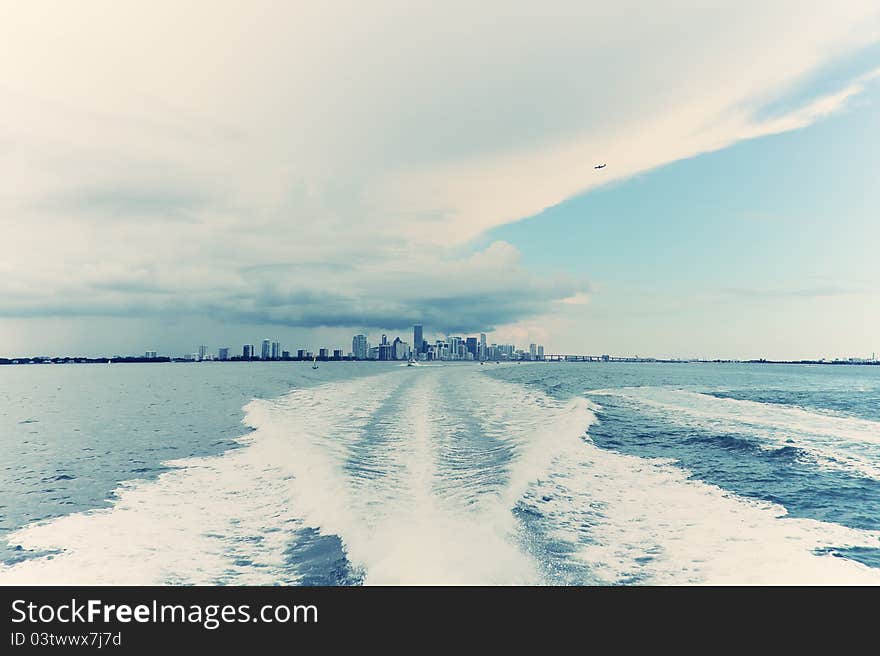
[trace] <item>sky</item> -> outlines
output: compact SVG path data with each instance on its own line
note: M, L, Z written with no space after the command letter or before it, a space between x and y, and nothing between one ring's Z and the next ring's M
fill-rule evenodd
M444 2L165 2L91 1L69 4L39 1L8 4L0 30L0 312L0 355L178 353L278 339L288 348L349 348L353 333L409 335L411 323L422 322L428 337L489 332L491 342L544 343L548 352L681 357L784 358L869 356L880 349L880 288L877 102L880 98L880 9L876 2L706 2Z

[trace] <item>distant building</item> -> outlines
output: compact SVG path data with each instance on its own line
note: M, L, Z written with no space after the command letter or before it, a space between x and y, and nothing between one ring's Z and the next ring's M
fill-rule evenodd
M333 352L333 359L340 360L344 357L342 349L334 349Z
M535 343L531 343L529 347L529 359L534 361L537 357L537 346Z
M399 360L404 360L409 358L410 354L410 349L409 345L398 337L397 336L392 344L392 359Z
M466 351L472 356L468 359L475 360L478 358L478 345L477 338L473 337L468 337L466 340Z
M297 358L301 360L306 358L307 356L307 351L304 349L298 349L297 352Z
M378 360L385 361L394 359L393 354L393 348L392 344L388 344L386 339L383 334L383 343L379 345L378 350Z
M290 351L288 350L283 350L281 354L281 358L282 360L286 360L290 359Z
M260 354L261 359L266 360L270 359L271 349L271 343L269 339L263 339L261 347L261 356Z
M271 344L271 359L276 360L281 357L281 347L280 342L274 340Z
M157 351L146 351L145 354L145 358L150 359L154 359L158 357L157 355Z
M423 326L420 324L415 324L413 327L413 343L412 350L417 354L421 353L423 348Z
M198 351L198 359L201 360L207 359L206 358L208 347L205 345L200 345Z
M463 359L462 337L451 336L447 338L446 347L447 345L445 357L440 359L457 360Z
M322 359L327 359L329 356L329 352L327 348L320 348L319 351L318 357Z
M433 346L434 360L445 360L449 359L449 343L438 339Z
M225 361L229 359L229 347L220 347L218 350L218 360Z
M352 352L355 359L362 360L367 359L369 346L365 334L354 335L352 342Z
M538 345L537 348L537 358L539 361L543 361L545 356L544 355L544 346L542 345Z

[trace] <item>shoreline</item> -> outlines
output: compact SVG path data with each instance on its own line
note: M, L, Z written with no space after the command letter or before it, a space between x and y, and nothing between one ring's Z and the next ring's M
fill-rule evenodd
M578 364L591 363L596 364L629 363L654 364L758 364L856 366L880 366L880 360L873 361L827 360L777 360L759 359L747 360L725 359L671 359L615 357L605 360L592 356L563 356L570 359L516 360L482 361L486 364L560 364ZM133 357L103 357L96 358L72 356L50 358L32 357L0 358L0 366L70 364L133 364L156 363L192 364L215 363L272 363L313 362L314 358L281 358L264 360L260 358L245 359L238 357L225 360L212 359L208 360L194 360L182 358L162 357L153 358ZM405 360L380 360L345 358L317 358L317 362L328 363L354 362L375 363L405 363ZM477 364L477 361L468 361L464 360L450 361L436 360L445 364Z

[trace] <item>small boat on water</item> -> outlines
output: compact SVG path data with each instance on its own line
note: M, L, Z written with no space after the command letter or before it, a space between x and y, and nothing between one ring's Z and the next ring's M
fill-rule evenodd
M317 360L317 356L315 356L313 360L312 369L315 370L319 368L316 362Z

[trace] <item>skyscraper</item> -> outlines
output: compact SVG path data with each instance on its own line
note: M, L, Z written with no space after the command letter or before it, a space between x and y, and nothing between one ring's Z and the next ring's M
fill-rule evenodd
M367 359L368 355L368 346L366 336L362 334L354 335L352 342L352 352L355 359L362 360Z
M486 335L485 333L480 333L480 338L479 359L482 361L488 358L487 346Z
M262 341L261 352L261 359L268 360L270 356L270 347L271 343L269 339L265 339Z
M412 347L415 354L421 353L423 348L423 326L420 324L415 324L413 327L413 345Z
M393 360L393 352L392 345L387 343L387 338L383 343L379 345L378 350L378 360Z
M207 354L207 350L208 350L206 345L200 345L198 351L198 358L199 360L203 360L205 359Z
M392 359L399 360L408 359L410 352L409 345L398 337L396 337L392 344Z
M535 360L537 356L537 346L535 343L531 343L529 347L529 359L531 360Z
M478 345L477 338L473 337L468 337L466 340L466 349L468 353L470 353L473 359L478 359L477 343Z
M276 360L280 358L281 352L280 342L274 340L271 344L271 359Z
M447 338L448 353L447 357L451 360L457 360L462 358L462 354L460 352L460 347L462 343L462 337L451 336Z
M255 348L253 344L248 344L243 346L242 353L242 358L247 360L248 359L252 359L255 355Z
M544 360L544 346L542 345L538 345L537 350L537 358L540 362Z
M225 361L229 359L229 347L220 347L218 350L218 360Z

